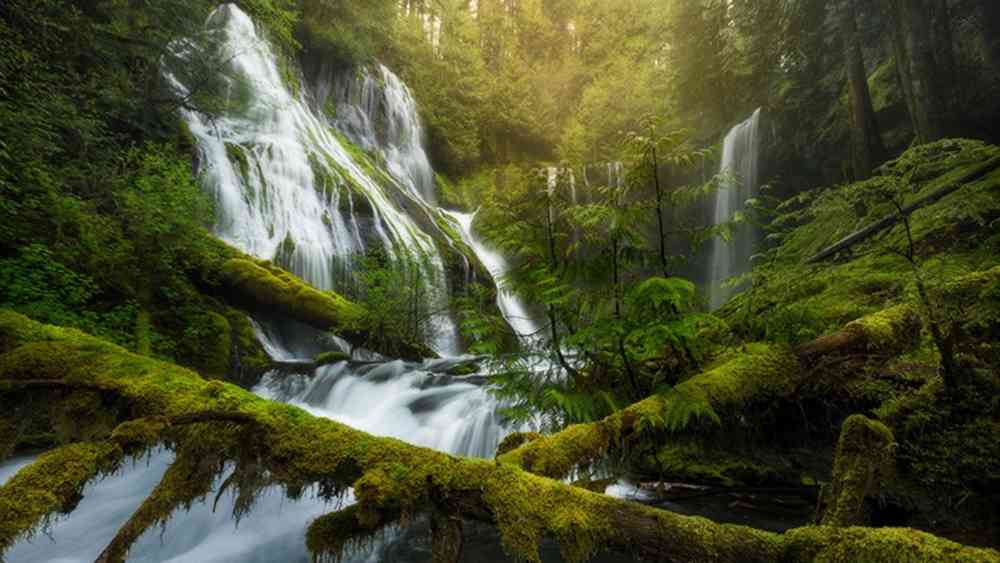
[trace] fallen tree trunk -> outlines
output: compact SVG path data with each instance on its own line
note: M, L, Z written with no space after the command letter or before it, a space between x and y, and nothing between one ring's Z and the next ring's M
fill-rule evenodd
M1000 167L1000 157L994 157L964 174L947 185L907 206L903 207L902 214L895 214L884 218L862 229L851 234L834 244L822 250L808 259L805 263L814 263L822 261L863 241L897 224L902 220L902 216L907 216L920 209L934 203L955 192L964 186L981 178Z
M212 287L227 300L242 308L293 319L323 331L333 332L357 346L368 348L389 356L415 360L437 357L427 346L387 334L375 334L369 325L372 321L366 308L334 292L316 289L298 277L266 261L254 259L219 241L211 240L212 250L200 258L196 268L204 284Z
M642 559L672 562L724 562L844 560L876 560L888 554L914 561L1000 561L998 552L966 547L909 529L803 528L780 535L738 526L717 524L702 518L681 516L604 496L528 473L509 463L464 459L369 435L327 419L317 419L295 407L266 401L237 387L203 379L191 371L135 354L74 330L42 325L12 312L0 311L0 380L59 380L99 388L106 397L129 405L129 417L103 442L73 445L45 455L0 488L0 552L39 526L51 512L68 509L86 481L106 471L106 463L157 444L178 420L185 423L182 433L170 437L181 449L208 441L213 451L226 452L211 442L229 435L228 445L243 459L252 459L273 483L283 485L288 495L300 494L307 486L318 485L321 496L331 500L351 486L359 503L341 518L320 519L325 525L311 531L309 544L323 550L321 536L339 533L340 524L368 532L394 520L394 515L410 515L446 505L448 517L473 518L497 525L506 549L519 558L538 561L537 543L544 535L558 539L565 559L581 562L605 547L624 551ZM132 523L156 522L167 518L189 494L165 491L140 509ZM795 364L795 356L786 350L760 349L752 356L774 375ZM700 388L712 400L724 391L731 399L744 394L738 377ZM134 532L125 531L109 552L124 553ZM443 532L441 552L453 554L454 529ZM190 471L184 471L178 481L191 488ZM788 385L779 379L762 385ZM219 432L216 425L226 425L228 432Z
M554 478L564 477L577 466L589 464L605 455L610 448L637 439L645 430L673 430L685 425L690 418L706 413L734 411L749 401L768 401L790 396L822 360L859 353L893 354L907 350L919 342L920 320L914 308L908 305L900 305L850 323L842 330L791 350L777 346L747 345L743 352L723 361L716 367L682 382L668 393L648 398L597 422L572 426L554 435L538 437L501 454L498 459L521 466L531 472Z

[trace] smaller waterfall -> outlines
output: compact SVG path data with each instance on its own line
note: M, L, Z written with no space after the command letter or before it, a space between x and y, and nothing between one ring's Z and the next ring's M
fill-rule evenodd
M746 201L754 196L758 188L758 175L760 143L759 138L760 108L750 118L734 127L727 135L724 142L720 173L728 177L715 195L713 218L713 224L717 225L730 221L735 213L742 212L745 208ZM713 310L723 305L734 293L735 289L722 287L726 280L748 272L754 245L754 233L752 228L746 225L738 225L730 243L717 237L712 241L708 269L707 281L710 305Z
M332 69L321 70L316 102L327 108L329 99L335 104L333 122L353 142L366 150L377 151L382 157L389 172L416 197L433 206L436 200L434 172L424 147L425 133L420 120L416 102L407 86L383 64L371 69L362 69L359 74L352 72L335 75Z
M475 235L473 228L474 214L445 211L459 226L464 240L473 250L479 259L491 274L497 286L497 304L505 319L520 339L529 339L539 334L541 329L533 319L523 302L513 293L503 288L503 279L507 274L509 270L508 264L501 254L489 248Z
M608 177L608 183L609 187L617 188L619 189L623 187L624 183L624 166L622 162L617 161L607 163Z

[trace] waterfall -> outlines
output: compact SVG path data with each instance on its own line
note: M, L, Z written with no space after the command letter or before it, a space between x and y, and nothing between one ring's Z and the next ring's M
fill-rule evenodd
M758 188L758 173L760 144L759 137L760 108L750 118L734 127L725 137L720 168L720 172L726 179L715 195L713 217L713 224L718 225L732 220L733 214L744 211L746 201L754 196ZM746 225L738 225L730 243L717 237L712 240L707 277L710 306L713 310L723 305L732 295L735 289L722 287L724 281L749 271L755 236L752 228Z
M198 145L200 175L207 190L215 197L217 213L216 235L253 256L274 261L322 290L349 287L357 268L355 259L371 248L382 247L393 260L409 256L420 259L421 274L431 289L432 310L448 311L448 285L441 253L432 235L421 228L406 203L407 196L432 197L433 175L420 141L422 133L412 97L396 76L382 66L379 71L386 86L381 104L388 115L386 135L364 137L370 148L382 153L391 178L359 158L339 137L336 126L346 123L330 119L310 103L307 92L293 94L283 78L271 47L259 34L251 19L234 4L227 4L214 11L207 26L223 34L227 71L223 77L234 104L211 119L195 111L182 112ZM440 354L453 355L458 352L457 330L448 312L436 313L433 346ZM361 88L369 93L360 103L375 105L373 79L366 75ZM167 68L167 75L179 92L188 92L188 87ZM345 113L361 109L344 103ZM375 115L370 107L365 115Z
M424 147L425 134L420 120L416 102L407 86L384 65L378 65L373 69L365 68L356 73L352 71L336 73L332 68L322 67L317 88L316 105L334 114L330 116L334 124L353 142L364 149L378 152L390 172L412 195L433 206L436 201L434 173Z
M473 229L475 214L452 212L447 212L458 225L465 241L473 250L478 258L487 269L493 278L497 287L497 304L506 321L519 338L529 340L539 334L541 329L533 319L527 308L520 298L512 292L505 290L503 279L509 271L509 267L503 256L497 252L487 247L485 243L476 236Z

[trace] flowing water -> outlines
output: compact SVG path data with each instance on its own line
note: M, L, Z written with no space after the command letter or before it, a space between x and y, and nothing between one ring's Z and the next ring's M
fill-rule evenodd
M379 68L385 88L377 89L369 75L360 78L364 96L338 107L345 115L370 116L379 111L385 113L386 133L380 140L373 132L361 131L371 148L377 143L391 177L366 164L344 141L337 121L318 110L307 88L294 95L280 72L275 54L247 15L231 3L213 12L207 26L223 36L223 60L229 61L223 79L232 102L222 114L211 118L196 112L184 111L184 117L199 146L199 172L206 187L215 197L217 213L216 235L255 257L272 260L321 289L336 289L350 284L357 269L357 258L372 248L383 248L392 258L419 257L423 276L431 289L431 309L439 311L434 320L436 337L433 344L437 352L448 355L459 352L457 331L448 311L448 285L440 250L431 233L419 226L417 213L408 211L410 205L427 214L422 198L433 192L433 175L420 142L421 131L414 101L397 77L383 67ZM167 70L179 92L188 92L188 87Z
M358 257L375 246L397 259L407 254L422 257L424 277L436 290L431 307L447 311L448 286L435 230L434 175L422 144L423 133L412 96L403 83L384 66L357 74L318 73L314 87L294 94L282 77L274 52L246 14L230 3L216 10L207 26L221 37L227 66L225 80L232 103L219 115L183 114L199 148L199 171L206 188L216 199L218 216L215 232L220 238L255 256L276 261L321 289L337 289L351 283L358 267ZM265 398L292 403L318 416L334 419L375 435L389 436L450 453L474 457L491 457L505 432L495 398L481 386L481 377L454 378L445 372L461 361L454 323L446 312L437 319L436 350L447 358L414 363L395 361L341 363L295 374L272 372L253 391ZM149 530L135 545L129 561L309 561L303 534L311 520L341 506L328 504L308 492L297 500L287 499L279 488L269 488L238 525L231 516L235 498L225 493L213 511L212 497L176 514L161 530ZM92 561L158 481L174 456L165 448L112 476L89 485L78 509L49 528L50 535L19 543L7 554L12 561ZM288 365L307 364L318 350L343 347L339 342L292 323L256 319L257 335L271 357ZM388 552L411 543L403 534L350 559L354 561L381 561ZM179 92L188 91L182 81L166 70ZM347 140L373 155L367 159L349 146ZM11 475L16 465L4 464L0 476ZM491 267L505 268L497 255ZM175 48L197 50L181 43ZM349 493L341 502L353 502ZM388 173L371 164L377 161Z
M336 420L376 435L395 437L414 444L470 457L491 457L506 431L497 412L498 402L472 378L453 377L444 373L463 357L414 363L395 361L384 363L341 363L294 375L268 374L254 390L260 396L297 405L315 415ZM232 516L235 497L224 493L213 511L214 492L205 500L177 513L162 529L152 529L142 536L130 553L129 562L237 562L310 561L304 534L311 520L354 501L349 493L339 504L321 501L310 490L299 500L288 499L279 487L267 488L252 510L237 523ZM55 523L47 534L15 545L7 554L9 562L92 562L160 479L174 456L167 450L159 450L135 464L86 488L83 501L70 516ZM384 561L387 553L408 550L426 540L426 531L417 525L410 531L396 534L345 561ZM0 484L32 459L19 458L0 466ZM277 355L288 361L308 361L294 350L281 349ZM400 561L428 561L421 551L399 556ZM263 337L273 350L282 344ZM504 560L496 549L497 562Z
M473 224L476 214L453 212L447 212L459 226L464 240L473 250L478 258L491 274L497 286L497 301L499 309L510 326L521 339L531 339L537 337L541 330L524 303L515 293L504 289L504 278L509 270L508 264L502 255L490 248L474 234Z
M761 112L758 108L750 118L734 127L727 135L724 141L720 172L726 179L720 189L716 192L713 210L713 224L718 225L730 221L735 214L745 210L747 200L755 196L758 188L758 174L760 143L759 128ZM731 243L717 237L712 241L708 266L707 283L711 308L715 309L721 306L731 297L736 289L723 286L725 281L749 271L751 257L755 241L753 229L742 224L734 231Z

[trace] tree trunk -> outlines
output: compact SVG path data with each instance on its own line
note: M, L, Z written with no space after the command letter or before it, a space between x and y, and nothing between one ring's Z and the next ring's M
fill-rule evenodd
M981 15L983 28L982 32L985 45L985 54L991 66L996 73L1000 73L1000 3L995 0L981 0Z
M670 277L668 266L666 251L665 228L663 213L663 195L660 180L658 155L655 144L651 149L652 159L652 170L656 195L656 208L659 243L659 257L663 277L666 278ZM650 139L654 138L652 134Z
M917 140L921 144L935 141L945 136L946 108L940 89L932 27L929 0L891 0L890 20L894 22L894 48L901 81Z
M848 83L851 119L851 137L852 159L855 181L870 179L873 169L885 159L885 151L868 87L867 77L855 19L855 1L846 0L841 10L840 24Z
M933 41L935 49L937 68L939 73L937 80L940 85L942 98L947 107L954 103L958 74L957 60L955 56L951 9L949 5L949 0L931 0L931 19L933 27Z
M670 413L696 403L715 412L738 411L745 403L774 401L791 396L817 371L815 367L825 362L847 357L871 355L878 357L901 353L914 347L920 332L920 319L911 305L901 305L849 323L840 331L792 350L776 346L759 346L678 384L670 393L651 396L597 422L572 426L558 433L531 441L497 457L501 461L518 465L531 472L553 478L563 478L577 466L589 464L605 456L610 449L624 446L641 438L644 432L662 430L663 421ZM732 381L740 381L738 388L732 386Z
M249 452L270 484L283 486L290 496L317 485L321 497L330 501L352 485L358 504L313 521L306 540L316 556L337 555L347 539L372 537L385 525L433 509L438 502L447 502L447 516L477 519L496 526L509 553L516 558L539 562L538 544L546 535L557 540L565 560L583 561L602 549L614 549L641 560L696 563L859 560L874 561L895 553L920 561L1000 561L997 551L967 547L914 530L817 527L800 528L779 534L679 515L606 496L527 473L508 463L465 459L362 433L332 420L315 418L291 406L272 403L233 386L203 380L189 370L127 352L119 347L75 331L42 325L10 311L0 311L0 382L12 382L34 375L102 387L108 399L135 406L132 415L146 417L122 423L105 441L68 446L43 455L0 488L0 552L42 525L53 512L71 512L86 482L113 470L128 451L134 456L168 438L175 447L219 440L224 448L215 451ZM162 419L217 410L239 413L254 422L240 428L201 427L186 434L163 436ZM442 560L456 554L456 521L439 522L437 543ZM171 501L154 510L151 503L138 511L141 521L166 520L175 510L174 495L167 495ZM745 376L772 365L744 365ZM727 393L742 395L725 376ZM763 388L775 389L774 379Z

